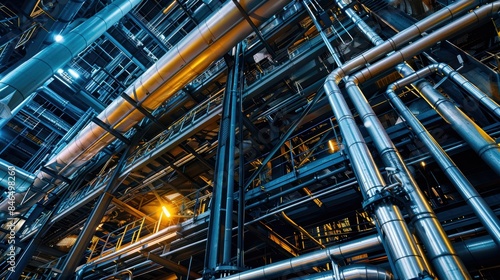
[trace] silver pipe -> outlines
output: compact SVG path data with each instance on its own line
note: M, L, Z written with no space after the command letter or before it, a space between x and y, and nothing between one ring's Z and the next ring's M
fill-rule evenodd
M8 114L48 79L55 74L57 70L67 64L71 59L77 55L103 34L106 30L112 26L142 0L118 0L111 3L102 10L73 30L66 35L63 41L54 43L31 58L3 77L0 81L0 99L3 104L7 105L6 109Z
M399 208L389 201L380 197L381 193L387 192L385 189L386 184L379 171L349 108L345 100L339 87L334 81L327 79L324 88L328 99L338 123L352 167L357 179L363 196L366 202L372 201L370 207L377 223L377 227L383 236L387 254L394 265L394 272L399 278L406 279L418 278L426 270L424 258L418 252L417 247L403 218Z
M411 77L422 76L414 72L410 67L405 64L400 64L397 69L405 75L411 74L403 79L388 86L386 94L398 112L412 129L421 142L423 143L446 175L455 186L460 194L466 202L470 205L477 217L481 222L500 249L500 221L495 214L462 172L458 168L452 160L440 146L433 137L398 97L395 91L404 87L412 82Z
M370 49L348 61L347 63L336 69L329 75L327 79L338 83L346 76L362 68L367 64L372 62L377 59L382 57L388 53L409 42L418 36L422 35L427 31L445 21L453 18L463 13L481 2L480 0L462 0L447 6L427 17L417 22L408 28L398 33L392 37L386 40L382 43Z
M223 55L233 46L242 40L253 31L250 25L244 20L232 1L229 1L214 14L203 22L160 59L129 87L125 90L126 94L149 110L154 110L197 76L209 67L211 63ZM94 123L90 123L58 154L47 162L47 167L56 166L60 175L69 176L91 158L116 138ZM118 98L98 115L99 119L117 131L122 133L127 131L144 118L144 115L122 98ZM266 1L250 0L245 3L246 8L255 24L259 25L263 21L285 6L291 0ZM35 180L34 186L47 192L51 187L44 182L50 182L53 177L41 171ZM42 197L45 193L41 192L30 201L31 204ZM0 204L0 209L4 208Z
M496 173L500 175L500 147L491 136L490 136L471 119L451 102L448 98L446 98L436 91L432 85L428 82L423 80L417 81L422 77L426 76L436 71L440 64L432 64L416 72L408 66L400 67L397 69L406 77L399 82L405 84L416 81L415 85L419 90L424 99L428 102L431 107L438 111L442 118L446 120L452 127L471 147ZM496 2L499 9L500 7L500 2Z
M322 265L326 262L330 262L331 258L336 259L341 259L361 253L368 253L381 249L381 242L380 237L376 235L371 236L365 237L356 240L333 246L324 249L301 255L297 257L290 259L279 261L269 265L249 270L223 278L225 280L238 280L243 279L247 280L254 279L267 279L300 271L318 265Z
M393 274L390 272L374 265L366 264L355 264L344 266L339 268L339 275L334 275L333 271L328 271L305 276L306 277L301 277L293 278L293 280L337 280L341 279L342 280L390 280L394 279Z
M397 149L388 134L359 87L355 79L350 78L345 86L348 94L373 141L386 167L391 167L395 170L389 173L390 178L401 183L401 185L408 197L411 205L408 209L411 215L412 221L416 229L417 234L426 249L437 275L442 279L462 279L464 275L469 275L464 265L457 255L446 236L445 232L431 207L427 201L423 193L410 173ZM350 11L349 16L357 26L360 31L374 44L381 44L382 40L352 9L348 8L343 11ZM338 0L337 3L342 2Z
M451 80L460 86L470 94L474 98L482 104L495 116L500 120L500 105L483 92L454 69L448 65L441 62L437 67L437 71L441 74L443 74L450 78Z

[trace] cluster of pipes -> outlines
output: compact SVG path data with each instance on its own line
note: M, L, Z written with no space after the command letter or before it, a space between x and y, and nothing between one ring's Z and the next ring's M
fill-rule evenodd
M396 95L396 91L412 83L420 93L496 173L500 175L500 146L468 117L432 87L430 83L420 78L433 73L446 75L488 108L494 116L500 117L500 109L496 103L447 65L440 63L430 65L416 72L406 64L406 60L463 29L490 17L498 16L500 2L485 4L465 14L470 9L481 3L475 0L461 0L442 9L386 40L381 39L345 2L337 0L337 4L375 47L344 63L326 39L325 41L338 67L326 79L324 89L340 128L344 143L366 204L375 220L379 234L377 238L385 249L395 277L401 279L433 278L446 279L470 279L470 276L445 233L436 216L403 161L397 150L358 86L393 66L405 77L390 85L386 92L387 97L422 142L475 213L496 244L500 247L500 221L467 179L422 125ZM200 24L175 47L150 68L125 91L133 101L152 111L206 69L210 63L223 55L252 32L251 26L245 21L232 1L228 1L220 10ZM139 0L118 0L68 34L64 42L55 43L1 79L1 98L12 109L25 99L60 67L77 54L81 47L89 44L140 2ZM91 122L60 152L46 164L61 176L68 176L115 139L113 135L98 125ZM364 123L386 168L393 170L390 174L409 198L411 222L416 230L416 237L412 235L399 209L390 199L392 195L359 130L342 92L347 93ZM289 271L310 267L335 255L327 248L313 255L307 255L229 276L223 279L261 279ZM117 132L124 133L145 117L134 105L122 98L118 98L97 117ZM248 0L244 7L256 25L283 8L290 0L266 1ZM339 269L334 273L318 275L315 279L348 279L353 275L373 276L377 279L389 279L392 275L372 266L358 265ZM41 170L35 179L30 207L58 183L52 176ZM369 248L368 241L361 240L357 245L357 249ZM30 78L29 83L25 81L26 68L37 75ZM431 32L436 27L447 20L452 22ZM416 238L421 241L426 253L417 245ZM338 86L342 80L345 84L345 91Z

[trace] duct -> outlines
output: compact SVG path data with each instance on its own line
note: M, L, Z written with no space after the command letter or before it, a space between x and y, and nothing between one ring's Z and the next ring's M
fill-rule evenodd
M471 147L497 174L500 174L500 148L492 137L491 137L472 120L459 109L448 99L444 97L438 92L433 87L429 82L423 81L417 81L415 84L424 98L452 127ZM400 82L405 84L409 82L413 82L433 72L435 68L442 67L442 66L434 64L426 67L416 72L407 66L399 69L406 77ZM500 2L497 2L499 9L500 7Z
M314 266L321 265L331 261L331 258L336 259L341 259L363 253L368 253L376 251L381 248L381 239L376 235L373 235L361 238L356 240L325 248L324 250L319 250L290 259L279 261L272 264L257 268L248 270L244 272L236 274L223 278L225 280L236 280L243 279L247 280L254 279L269 279L288 274L301 271Z
M373 265L365 264L356 264L344 266L339 268L339 275L334 275L333 271L329 271L315 274L304 277L293 278L293 280L299 280L303 279L312 280L340 280L338 279L347 280L390 280L394 279L392 273L381 268Z
M394 168L394 171L389 171L389 177L400 183L406 194L411 205L408 208L418 236L422 242L437 274L442 279L459 279L468 274L464 265L457 256L435 214L425 197L423 193L406 167L400 154L380 121L358 86L356 79L349 78L345 87L349 96L372 139L386 167ZM349 13L349 15L357 25L359 30L373 43L378 44L382 44L382 39L362 20L356 15L354 11L349 8L344 10Z
M5 116L5 118L4 119L2 115L1 117L2 107L4 105L0 104L0 130L11 120L16 116L18 112L22 110L28 103L32 101L37 94L38 93L32 93L28 98L24 100L21 104L11 111L10 117L7 113Z
M25 192L31 185L35 177L35 175L15 166L4 160L0 158L0 187L4 188L5 190L9 189L9 183L13 179L9 180L9 177L15 178L15 192L20 193ZM7 194L7 191L5 191L4 194ZM11 174L8 174L10 170ZM12 170L13 172L14 175L12 175Z
M217 59L227 52L230 48L250 34L252 30L248 23L242 19L238 10L231 1L229 2L209 18L204 21L150 68L129 87L124 91L127 95L148 110L153 110L191 81ZM48 161L47 166L58 171L63 176L71 174L116 138L96 124L90 123L58 154ZM125 132L145 117L123 98L118 98L103 111L99 114L98 118L118 132ZM246 2L245 7L257 24L262 20L271 16L289 2L289 0L269 1L262 4L261 1L253 0ZM36 188L48 191L50 187L45 183L53 178L45 172L39 172L34 184ZM40 193L28 202L33 203L45 194ZM4 209L5 205L0 205L0 209Z
M428 71L418 71L416 74L410 67L405 64L401 64L398 68L399 71L410 75L403 79L388 86L386 94L399 113L410 127L419 139L426 147L443 171L454 185L463 198L471 207L478 218L496 243L500 247L500 223L499 219L465 176L454 163L450 157L446 154L433 137L404 104L397 95L395 91L411 83L413 79L410 77L422 77L418 72L430 72ZM437 65L431 68L438 69Z
M110 4L98 13L86 21L66 35L63 41L54 43L31 58L3 77L0 81L0 98L3 104L8 106L6 114L16 107L48 79L55 74L58 69L62 67L99 37L105 30L109 28L119 20L135 6L141 1L139 0L119 0ZM26 73L32 73L27 76Z

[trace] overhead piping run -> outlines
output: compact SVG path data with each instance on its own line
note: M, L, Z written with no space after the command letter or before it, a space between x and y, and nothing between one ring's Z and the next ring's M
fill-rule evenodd
M118 0L111 3L102 10L68 33L61 42L55 42L31 58L3 77L0 81L0 97L1 103L7 106L5 109L8 114L48 79L55 74L57 70L67 64L70 60L87 47L137 5L142 0Z
M470 118L458 108L449 100L436 91L430 83L426 81L417 81L417 80L439 70L438 69L447 68L446 64L432 64L416 72L407 65L401 65L398 70L406 77L402 81L402 83L412 82L416 81L415 86L424 98L450 125L495 172L500 176L500 147L492 137L491 137ZM496 2L498 7L500 10L500 2Z
M393 274L390 272L374 265L366 264L355 264L344 266L339 268L339 272L337 276L332 271L328 271L310 275L306 276L308 280L390 280L394 279ZM292 280L305 279L300 277L298 278L293 278Z
M129 87L123 92L143 107L151 111L155 109L208 68L212 62L221 57L253 31L250 25L244 20L232 1L229 1L210 17L201 23L172 49L162 57ZM60 175L69 176L116 138L95 123L90 123L58 154L48 161L46 166L57 171ZM96 117L120 134L127 131L144 118L143 114L120 96ZM253 22L258 25L284 7L291 0L266 1L250 0L245 2L244 7L249 14ZM38 194L28 202L32 204L45 195L43 193L51 188L46 182L50 182L53 178L45 172L39 172L34 183L35 188L39 190ZM5 205L1 204L0 209L4 209Z
M428 255L438 276L443 279L460 279L464 274L467 275L467 271L461 260L457 256L436 216L421 190L408 170L402 158L394 144L391 140L385 129L359 87L356 78L349 78L345 86L348 94L359 114L360 118L363 122L373 141L386 167L392 169L388 173L389 179L400 183L402 188L409 199L411 206L407 208L411 215L411 219L416 229L417 234L427 250ZM345 9L346 14L351 18L361 32L374 44L382 44L383 40L350 8L345 8L345 4L338 0L339 6Z
M410 126L415 134L431 154L444 172L450 180L456 187L458 191L467 203L469 204L476 215L497 245L500 249L500 222L498 218L462 172L458 168L451 159L435 140L433 137L398 97L395 91L411 83L415 79L405 78L388 86L386 93L387 96L408 125ZM400 65L399 68L400 71L410 66ZM421 75L412 75L408 77L421 77ZM411 68L404 72L414 72Z
M376 235L365 237L352 241L346 242L320 250L298 256L293 258L280 261L261 267L249 270L223 278L225 280L238 280L243 279L247 280L256 279L271 279L279 276L301 271L318 265L322 265L334 259L342 259L362 253L368 253L376 251L381 248L381 239Z

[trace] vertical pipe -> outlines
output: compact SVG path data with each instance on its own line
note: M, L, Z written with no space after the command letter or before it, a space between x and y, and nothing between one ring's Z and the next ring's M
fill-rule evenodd
M398 97L395 91L403 87L411 82L411 80L405 79L406 82L399 82L391 84L387 89L386 95L400 115L404 118L405 122L411 127L415 134L419 139L423 143L439 165L443 171L454 185L463 198L471 207L476 215L497 245L500 249L500 222L498 218L462 172L457 167L452 160L440 146L433 137L420 122L411 112ZM401 64L398 69L407 73L413 72L411 68L407 69L408 65Z
M407 279L418 278L425 273L425 262L418 252L409 230L398 207L390 203L388 199L378 199L384 191L385 183L358 128L353 116L337 84L330 79L327 79L324 88L343 137L351 163L365 201L371 205L372 212L376 218L377 222L377 226L383 237L383 243L387 253L394 263L395 270L394 273L402 279Z
M457 256L435 214L428 202L404 163L400 154L373 110L364 96L355 79L350 79L346 85L346 89L349 96L357 110L359 115L371 137L383 161L386 166L396 168L392 177L399 181L408 196L411 205L408 209L411 215L418 236L427 250L429 257L438 276L442 279L461 279L464 274L466 278L468 273L463 263ZM352 9L348 8L344 10L356 25L361 32L374 44L381 44L383 41ZM342 7L345 8L345 5L338 5ZM338 0L337 3L342 2Z
M67 34L62 42L57 42L52 44L31 58L3 77L0 81L0 99L4 105L8 105L6 109L8 114L49 78L56 73L57 70L67 64L70 60L87 47L137 5L142 0L118 0L111 3L102 10L93 16ZM27 76L26 73L32 73Z

